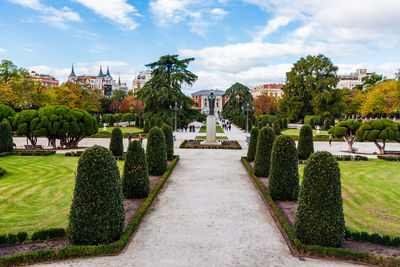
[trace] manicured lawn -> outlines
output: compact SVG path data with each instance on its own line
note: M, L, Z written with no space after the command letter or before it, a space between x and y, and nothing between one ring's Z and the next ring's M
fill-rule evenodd
M219 140L228 140L228 137L224 136L217 136L216 139ZM206 138L206 136L196 136L195 139L201 140L205 140Z
M7 174L0 179L0 234L9 233L16 233L20 231L26 231L29 235L36 230L53 227L67 227L68 217L73 194L78 157L67 157L60 155L36 157L32 156L27 157L19 156L13 156L0 158L0 167L6 168ZM123 165L123 161L117 161L121 172Z
M122 133L136 133L143 132L143 130L144 129L135 127L131 126L133 127L107 127L107 129L108 130L104 131L103 128L99 128L99 132L101 133L102 132L107 132L111 133L114 128L118 128L121 129Z
M287 129L282 131L282 134L287 135L299 136L300 130L301 129ZM329 135L327 131L320 130L320 133L318 135ZM313 130L313 134L314 136L317 135L316 131L317 130Z
M216 133L224 133L224 132L221 126L217 125L216 128ZM206 125L204 125L200 128L199 133L206 133Z
M381 160L370 160L366 162L340 162L343 201L346 225L352 230L395 235L400 235L400 162L389 162ZM301 177L303 173L304 165L299 165Z

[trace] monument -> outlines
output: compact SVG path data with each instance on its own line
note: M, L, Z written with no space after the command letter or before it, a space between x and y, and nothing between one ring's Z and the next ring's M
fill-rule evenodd
M216 118L214 113L214 109L215 101L216 98L213 92L212 91L208 97L207 97L209 101L209 113L207 117L207 125L206 130L207 128L206 139L206 144L218 144L216 141Z

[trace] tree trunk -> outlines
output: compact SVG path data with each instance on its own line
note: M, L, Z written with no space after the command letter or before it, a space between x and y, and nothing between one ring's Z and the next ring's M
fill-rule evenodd
M353 138L351 137L343 136L343 138L346 142L348 146L348 152L351 153L353 152L353 144L355 139L353 136Z
M375 144L379 150L380 154L385 154L385 141L383 141L383 145L382 146L376 141L374 141Z

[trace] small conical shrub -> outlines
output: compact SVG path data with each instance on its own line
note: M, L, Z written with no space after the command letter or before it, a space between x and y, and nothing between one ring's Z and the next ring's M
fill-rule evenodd
M270 159L272 147L275 136L273 129L269 126L265 126L260 130L258 135L256 153L254 165L254 171L257 176L265 177L269 175L270 165Z
M123 194L125 198L131 199L140 198L144 198L148 196L150 192L150 183L145 153L140 142L138 140L134 140L134 141L130 143L127 152L124 168L122 183Z
M110 150L114 156L122 156L123 154L123 138L121 129L117 128L114 128L112 131L110 144L109 147Z
M150 130L154 127L156 126L156 122L154 118L150 118L149 120L150 124Z
M288 200L297 200L298 197L299 187L298 160L295 142L291 136L285 135L281 135L276 138L273 144L271 159L271 167L269 175L268 188L270 196L275 200L287 201Z
M150 130L150 123L148 119L147 119L145 120L144 121L144 127L143 131L144 133L148 133Z
M298 158L301 160L307 160L310 155L314 152L313 139L313 134L312 129L310 125L305 125L301 127L299 137L297 152L298 152Z
M154 175L162 175L166 171L167 167L167 160L166 143L164 134L162 130L157 127L153 127L150 131L148 138L146 150L146 155L148 166L149 174Z
M119 170L115 159L107 148L96 145L86 150L81 156L78 163L75 185L74 194L69 217L69 224L67 233L69 242L78 245L90 245L105 244L113 242L119 239L123 231L125 216L122 193L119 174Z
M139 128L141 128L140 125L140 117L138 114L135 119L135 126Z
M160 128L162 128L162 126L163 122L161 118L156 118L154 123L156 124L154 125Z
M327 151L313 153L308 160L304 169L304 173L299 196L299 202L295 222L295 232L298 239L305 244L332 247L342 247L345 235L345 224L342 200L340 174L340 168L335 158Z
M166 143L167 159L169 160L173 160L174 152L174 143L172 130L170 126L166 124L165 123L162 127L162 131L163 131L165 137Z
M110 115L109 120L109 126L114 126L114 124L115 120L113 115Z
M141 116L139 122L139 127L142 128L144 128L144 120Z
M0 153L5 152L13 152L13 139L11 126L8 121L7 119L3 119L0 124Z
M259 132L258 128L255 127L251 129L250 136L250 141L249 143L247 157L247 161L250 162L254 161L256 152L257 144L258 132Z
M280 122L279 120L275 120L273 124L273 129L276 136L279 136L281 133L280 126Z

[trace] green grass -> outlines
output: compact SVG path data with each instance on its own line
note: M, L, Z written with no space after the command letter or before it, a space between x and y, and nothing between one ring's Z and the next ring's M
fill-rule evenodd
M285 135L299 136L300 130L301 129L285 129L287 130L283 130L281 133ZM329 135L327 131L321 130L320 129L320 133L318 135ZM314 136L317 135L316 131L317 130L313 130L313 134Z
M16 233L20 231L26 231L29 235L36 230L53 227L67 227L68 217L73 194L78 157L66 157L62 155L40 157L32 156L25 157L23 156L12 156L0 158L0 167L7 168L7 174L0 179L0 234L9 233ZM122 172L123 161L117 161Z
M131 134L136 133L143 132L143 130L142 128L132 127L114 127L110 126L112 127L107 127L107 129L105 132L102 127L100 128L99 129L98 133L106 132L111 133L114 128L118 128L121 129L122 133L133 133Z
M343 202L346 225L349 229L359 231L365 231L371 233L376 233L394 235L400 235L400 164L397 162L390 162L373 159L365 162L340 162ZM303 173L304 165L299 165L300 177Z
M224 136L217 136L216 139L219 140L228 140L228 137ZM195 139L200 140L205 140L206 138L206 136L196 136Z
M224 133L224 132L221 126L217 125L216 128L216 133ZM199 133L206 133L206 125L205 125L201 126L201 127L199 131Z

